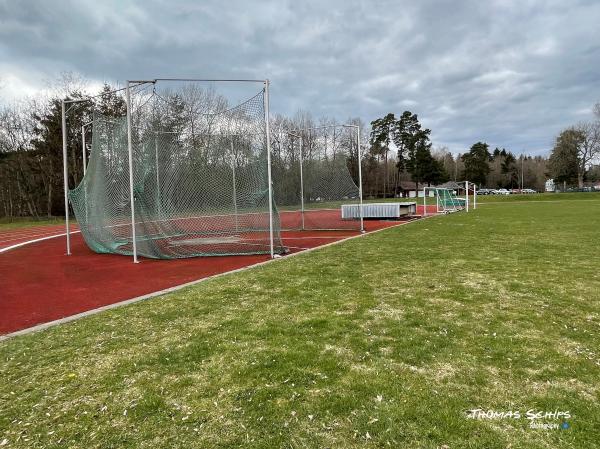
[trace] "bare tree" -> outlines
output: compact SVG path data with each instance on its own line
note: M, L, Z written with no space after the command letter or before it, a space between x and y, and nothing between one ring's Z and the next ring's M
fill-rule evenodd
M600 107L597 103L595 107L595 111L599 118L592 122L580 122L575 128L579 136L577 148L577 159L578 165L577 169L578 187L583 189L584 176L589 167L597 160L600 155Z

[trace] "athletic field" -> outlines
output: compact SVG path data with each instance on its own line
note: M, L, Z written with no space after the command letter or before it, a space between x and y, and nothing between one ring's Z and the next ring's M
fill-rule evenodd
M477 211L433 217L211 280L178 292L110 310L43 331L0 341L0 448L219 448L224 447L269 448L333 447L338 448L597 448L600 425L600 279L598 268L600 194L562 194L481 198Z

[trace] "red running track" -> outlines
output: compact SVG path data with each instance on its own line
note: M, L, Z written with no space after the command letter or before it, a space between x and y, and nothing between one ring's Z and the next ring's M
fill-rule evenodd
M13 249L0 254L0 335L5 334L119 302L218 274L245 267L268 260L267 255L224 256L169 260L141 259L141 263L134 265L130 257L106 254L96 254L87 247L80 233L72 234L72 256L66 257L65 252L65 241L63 237L52 238ZM357 231L282 231L283 242L293 252L315 247L356 235ZM367 232L398 225L400 221L377 221L365 221ZM14 234L26 239L22 229ZM45 234L43 230L37 229L30 234ZM7 241L16 242L8 237ZM53 232L59 230L53 226Z
M46 238L65 233L65 225L42 225L23 228L5 230L0 232L0 252L5 249L10 247L34 240ZM79 228L75 223L69 226L71 232L76 232Z

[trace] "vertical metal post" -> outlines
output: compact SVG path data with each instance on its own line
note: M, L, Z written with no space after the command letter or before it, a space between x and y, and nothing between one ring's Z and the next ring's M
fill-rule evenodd
M273 212L273 203L272 180L271 158L270 137L270 127L269 120L270 122L269 107L269 81L267 78L264 82L265 87L264 104L265 125L266 137L267 165L268 163L268 190L269 212L269 217L270 251L271 258L274 258L274 247Z
M300 167L300 185L301 207L301 216L302 230L305 230L305 216L304 195L303 172L303 142L302 133L298 136L300 141L299 147L300 149L299 155Z
M158 145L157 141L159 132L157 130L155 133L155 168L156 174L157 196L157 205L159 218L160 218L162 222L163 215L162 208L160 185L159 170L158 149Z
M237 202L236 175L236 167L237 159L236 154L234 150L233 138L230 138L231 149L232 155L232 175L233 199L236 233L239 229L238 214Z
M424 216L427 216L427 207L426 192L427 188L425 186L423 189L423 202L424 212Z
M82 135L82 152L83 170L83 174L85 177L86 171L86 146L85 129L85 125L82 125L81 129Z
M358 166L359 188L359 202L360 224L360 228L361 232L365 232L364 223L363 196L362 166L361 150L360 139L360 125L356 125L357 135L357 146Z
M86 174L86 165L87 165L86 161L87 157L86 150L86 143L85 128L92 122L82 125L81 129L82 137L82 154L83 174L84 178ZM84 192L85 213L86 217L86 224L88 221L88 215L89 205L87 199L87 189L84 184L83 192Z
M466 212L469 212L469 181L465 181L465 187L466 193L465 200Z
M131 112L131 105L130 82L127 80L126 87L126 104L127 126L128 153L129 165L130 198L131 216L132 239L133 247L133 259L134 263L138 263L137 250L135 216L135 212L134 189L133 185L134 181L133 168L133 154L132 135Z
M473 188L474 190L473 209L476 209L477 207L477 187L474 183Z
M65 100L62 100L61 104L62 122L62 141L63 163L63 177L64 193L65 215L65 228L67 255L71 255L70 239L69 218L68 184L67 138L66 132L66 121Z
M521 189L520 193L522 193L524 186L524 156L522 153L521 158Z

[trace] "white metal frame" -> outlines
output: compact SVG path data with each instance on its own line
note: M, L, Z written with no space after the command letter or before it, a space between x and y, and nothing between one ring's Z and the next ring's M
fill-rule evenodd
M357 155L359 186L358 184L359 193L360 215L360 229L361 233L365 232L364 224L363 203L363 196L362 165L362 161L360 137L360 126L353 124L341 124L339 125L331 125L316 127L306 128L298 130L294 130L294 132L286 131L287 134L299 139L300 145L300 153L299 157L300 165L300 185L301 207L301 216L302 230L305 230L305 220L304 215L305 211L304 200L303 163L303 143L302 132L331 128L341 127L346 128L355 128L356 130Z
M273 217L273 193L272 176L271 157L270 134L269 94L269 81L267 78L264 82L265 89L264 102L265 127L266 135L266 142L268 178L268 190L269 212L269 223L270 245L270 252L271 258L274 258L274 240Z
M288 131L287 134L293 137L298 139L299 143L299 163L300 185L300 189L301 211L301 229L305 231L305 221L304 190L303 165L303 140L301 135L293 133ZM293 142L292 144L292 150L293 148ZM302 130L298 131L301 132Z
M70 219L68 193L68 165L67 142L67 138L66 121L67 115L72 106L67 109L66 107L68 104L73 105L90 101L104 94L100 94L95 96L91 96L87 98L74 100L66 99L61 100L61 121L62 143L63 167L63 182L65 211L65 231L67 255L71 255L70 234ZM112 91L115 92L124 90L127 88L122 88ZM84 173L86 169L85 156L84 157ZM143 83L147 83L150 81L144 81ZM85 145L83 150L85 153ZM87 126L85 123L83 126Z
M470 186L472 188L474 193L473 204L473 209L477 209L477 186L473 183L469 181L464 181L465 187L465 197L457 197L457 199L463 200L465 204L464 210L469 213L470 204L469 191ZM435 191L436 207L436 213L440 213L439 195L438 192L440 190L452 190L450 189L434 187L423 187L423 204L424 210L423 215L427 217L427 191Z
M270 256L274 259L273 196L271 161L270 133L269 92L269 80L243 79L205 79L183 78L157 78L152 80L127 80L124 88L118 89L113 92L125 90L126 96L127 134L128 147L129 185L131 216L133 262L138 264L135 212L133 161L132 128L131 117L132 112L131 97L131 87L147 84L155 84L159 81L204 82L237 82L262 83L264 87L264 113L267 157L269 212L269 226ZM69 203L68 194L68 165L66 120L68 112L65 105L90 101L98 96L92 96L85 99L72 100L64 99L61 102L63 170L63 177L65 212L65 231L67 255L71 255ZM89 123L82 126L83 161L84 175L86 170L85 137L85 128Z
M67 145L66 122L66 109L67 100L62 100L61 105L61 114L62 142L63 164L63 176L64 196L65 210L66 242L67 255L71 255L69 220L69 212L68 189L68 174Z
M87 127L93 124L92 120L91 122L86 123L81 126L82 142L82 154L83 170L83 174L85 177L87 166L87 161L86 140L86 127Z
M477 208L477 188L476 184L469 181L464 181L465 187L465 197L460 199L464 199L466 212L469 212L470 206L469 189L471 188L473 191L473 201L472 208L475 209Z
M342 125L345 127L353 127L356 129L357 137L357 157L359 184L359 194L360 216L360 229L361 233L365 233L364 222L363 199L363 191L362 168L361 141L360 140L360 125L349 124L347 125Z
M136 230L135 215L134 181L133 164L133 153L132 136L131 111L132 107L131 102L130 83L129 79L126 83L126 109L127 131L128 160L129 172L129 183L131 215L132 243L133 259L134 263L138 263Z

